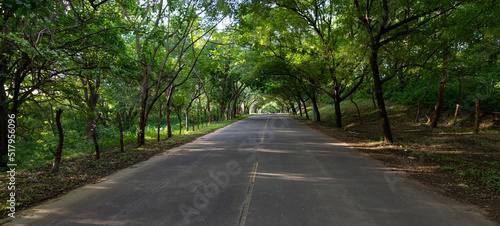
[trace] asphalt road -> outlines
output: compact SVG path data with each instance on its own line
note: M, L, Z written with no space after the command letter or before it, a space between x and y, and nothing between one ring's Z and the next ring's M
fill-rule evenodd
M285 115L270 114L254 116L235 123L171 151L134 167L119 172L98 183L80 188L56 200L51 201L18 215L11 225L232 225L302 225L490 225L494 224L475 212L435 193L430 189L386 168L375 160L371 160L343 144L304 126Z

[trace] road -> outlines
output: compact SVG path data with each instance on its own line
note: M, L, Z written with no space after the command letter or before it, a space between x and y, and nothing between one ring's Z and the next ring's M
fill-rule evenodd
M145 162L107 177L101 182L80 188L56 200L51 201L27 211L10 223L10 225L213 225L249 226L282 225L457 225L495 225L478 214L436 193L428 188L388 169L376 161L368 158L344 144L304 126L286 115L268 114L253 116L230 125L173 150L168 154L157 156Z

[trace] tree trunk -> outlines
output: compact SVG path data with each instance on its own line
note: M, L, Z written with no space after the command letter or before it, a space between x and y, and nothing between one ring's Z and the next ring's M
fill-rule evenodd
M350 98L351 102L354 104L357 110L359 121L362 123L361 117L360 110L358 106L354 101L353 99L353 95L351 93Z
M139 145L144 145L145 141L145 130L147 118L146 117L147 103L149 92L149 83L148 85L149 77L149 73L148 66L144 64L142 67L143 67L143 78L141 86L141 99L139 117L139 126L137 141Z
M305 102L306 101L301 101L303 105L305 114L306 115L306 119L309 120L309 117L307 109Z
M445 75L443 75L441 80L438 92L438 99L434 109L434 113L432 118L430 126L431 128L435 128L436 127L442 111L442 108L444 100L444 94L447 80L447 76Z
M54 152L55 159L54 160L52 167L52 172L55 173L59 172L60 165L62 156L62 150L64 142L64 137L63 130L61 122L61 115L63 111L62 109L58 109L56 113L56 125L58 130L59 138L59 143L57 148Z
M435 128L436 127L441 114L444 100L444 95L447 79L448 74L447 67L448 53L448 49L447 47L443 47L443 64L442 79L441 77L438 93L438 99L436 105L435 104L434 114L432 118L430 126L431 128Z
M212 119L211 115L210 102L208 101L208 97L207 100L207 110L204 112L208 113L208 118L207 125L210 124L211 124Z
M93 119L92 114L87 114L86 117L86 136L88 140L91 140L92 138L92 132L94 117Z
M191 114L192 118L191 116L192 121L191 119L192 123L192 131L195 131L194 114L194 106L193 109L191 110Z
M179 135L183 134L182 133L182 120L180 114L178 114L179 126Z
M339 89L340 88L336 87L334 89L334 102L335 110L334 108L335 114L335 124L337 128L342 128L342 122L341 124L342 118L340 104L340 94Z
M120 136L120 152L124 152L123 136L123 132L122 121L121 116L119 112L117 112L117 118L119 130Z
M480 133L479 132L480 120L480 111L481 99L477 99L476 103L475 120L473 133L476 134Z
M422 102L424 100L420 99L419 100L417 106L417 111L415 119L415 122L418 122L420 114Z
M314 91L311 96L311 98L313 106L313 113L315 121L321 121L319 110L317 106L316 95Z
M206 124L207 128L210 120L211 120L210 113L209 111L208 114L208 121L207 118L207 110L205 107L204 112L204 120Z
M457 118L459 107L460 106L457 102L456 106L456 110L454 115L453 126L453 131L455 131L456 126Z
M7 161L3 161L8 154L8 136L9 132L8 123L8 113L9 109L8 108L8 104L0 104L0 156L0 167L4 167L7 166Z
M165 115L167 123L167 137L170 138L172 137L172 131L170 115L171 115L171 106L170 102L167 102L166 109L166 113Z
M189 113L188 108L184 106L185 114L185 124L186 132L189 132L189 123L188 125L189 119Z
M380 74L378 66L378 55L377 50L372 50L370 58L370 64L372 71L374 81L374 85L375 95L377 101L380 118L383 127L384 139L387 143L388 142L392 143L393 141L390 125L386 110L385 103L382 90L382 83L380 78Z
M170 120L171 110L171 99L173 91L173 87L170 87L166 94L166 115L165 115L167 123L167 137L170 138L172 137L171 118Z
M298 98L298 105L300 117L303 117L302 108L300 98Z
M100 83L101 81L99 77L95 77L91 74L85 74L80 72L81 79L81 83L83 87L85 104L88 107L88 111L86 115L86 119L87 123L86 132L87 139L92 139L92 133L94 118L95 118L96 108L100 95L99 96ZM82 55L83 66L87 65L86 58Z
M374 92L371 82L368 81L368 83L370 87L370 93L374 109L377 109L377 105L375 99Z
M99 113L95 119L94 124L93 122L92 139L95 146L95 160L99 160L100 158L100 151L97 138L96 136L97 132L97 124L99 119L101 115L101 113Z
M159 104L159 117L157 127L157 140L159 143L160 139L161 125L162 114L162 110L161 101Z
M234 119L236 118L237 112L237 108L238 110L237 105L237 99L235 99L232 106L231 118Z
M222 112L220 111L220 107L219 109L216 109L216 113L215 118L216 123L218 123L221 118L222 120L222 115L221 117ZM218 114L220 115L217 115Z

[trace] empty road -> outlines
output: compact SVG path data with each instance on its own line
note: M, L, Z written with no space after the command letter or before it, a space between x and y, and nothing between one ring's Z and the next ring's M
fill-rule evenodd
M101 182L80 188L66 195L20 214L10 225L212 225L250 226L283 225L437 225L495 225L480 215L463 207L448 199L436 194L430 189L388 169L376 161L363 156L358 152L335 140L306 127L286 115L268 114L253 116L235 123L164 154L153 158L132 168L126 169L106 178Z

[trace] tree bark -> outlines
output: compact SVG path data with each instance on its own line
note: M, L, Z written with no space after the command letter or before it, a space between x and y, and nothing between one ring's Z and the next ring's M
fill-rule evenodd
M180 108L177 112L177 115L179 123L179 135L183 134L182 133L182 119L180 111L181 111Z
M459 106L460 106L457 102L456 106L456 110L454 115L453 126L453 131L455 131L457 119L458 112L459 110Z
M444 99L445 88L446 86L448 74L447 68L448 52L448 48L444 46L443 51L443 65L442 78L441 78L439 87L438 92L438 99L435 106L434 113L433 117L432 118L430 126L431 128L435 128L437 126L442 110Z
M480 120L480 111L481 99L477 99L476 103L475 120L473 133L476 134L480 133L479 132Z
M417 111L415 119L415 122L418 122L419 121L420 111L421 111L422 99L419 99L418 102L417 107Z
M208 121L207 118L207 110L205 107L204 112L204 118L207 128L210 120L211 120L210 111L208 111Z
M92 138L95 148L95 160L99 160L100 158L100 150L97 138L97 124L99 119L101 115L101 113L99 113L95 119L94 123L93 121Z
M306 117L307 120L309 120L309 117L307 109L305 102L306 101L302 101L301 99L301 101L303 105L304 110Z
M170 138L172 137L171 118L170 120L171 110L171 99L173 91L173 87L170 87L167 92L166 95L166 115L165 115L167 123L167 137Z
M431 122L430 126L431 128L435 128L436 127L442 111L442 108L444 100L444 94L447 80L447 76L443 75L441 81L440 80L440 85L438 91L438 99L436 104L434 108L434 113Z
M300 95L298 95L297 98L299 111L300 117L303 117L302 108L301 104Z
M377 50L372 50L370 57L370 64L374 81L374 85L375 95L377 101L380 118L382 124L384 136L384 141L392 143L393 139L392 135L389 121L386 110L385 103L382 90L382 83L380 78L380 74L378 66L378 55Z
M353 95L350 95L350 99L351 101L355 106L357 110L358 117L360 122L362 123L362 121L359 107L358 107L357 103L355 103L353 99Z
M160 139L161 125L162 114L162 110L161 101L159 104L159 117L157 127L157 140L159 143Z
M321 121L321 119L318 107L317 106L316 95L314 91L311 96L311 98L313 106L313 115L315 115L315 120L317 121Z
M444 95L444 91L446 87L446 84L447 76L443 75L440 82L439 81L438 99L435 106L434 107L434 114L432 117L431 124L431 128L436 128L439 118L440 116L441 118L441 112L443 108Z
M189 122L188 124L189 120L189 109L185 106L184 105L185 115L185 124L186 132L189 132Z
M341 101L340 98L339 88L337 87L335 87L334 90L334 102L335 120L335 124L337 128L342 128L342 122L341 124L342 118L340 104Z
M86 120L87 124L86 133L87 139L92 139L92 133L94 118L98 101L100 96L98 92L98 91L100 87L100 78L95 78L91 75L86 75L82 76L81 82L84 87L84 99L89 111L86 115ZM85 66L85 57L83 60Z
M377 105L375 99L374 92L371 82L368 81L368 83L370 87L370 93L374 109L377 109Z
M64 137L63 130L61 122L61 115L63 111L62 109L58 109L56 113L56 124L58 131L59 139L59 143L57 148L54 152L55 159L54 160L52 167L52 172L54 173L58 173L60 167L62 155L62 150L64 142Z
M124 152L123 136L123 132L122 121L121 116L119 112L117 112L117 118L119 130L120 136L120 152Z
M149 72L148 67L147 65L143 65L143 78L141 86L141 100L139 116L139 125L137 137L137 141L139 145L144 145L145 143L145 135L146 119L147 121L146 114L147 103L149 92L149 83L148 85L149 77Z

